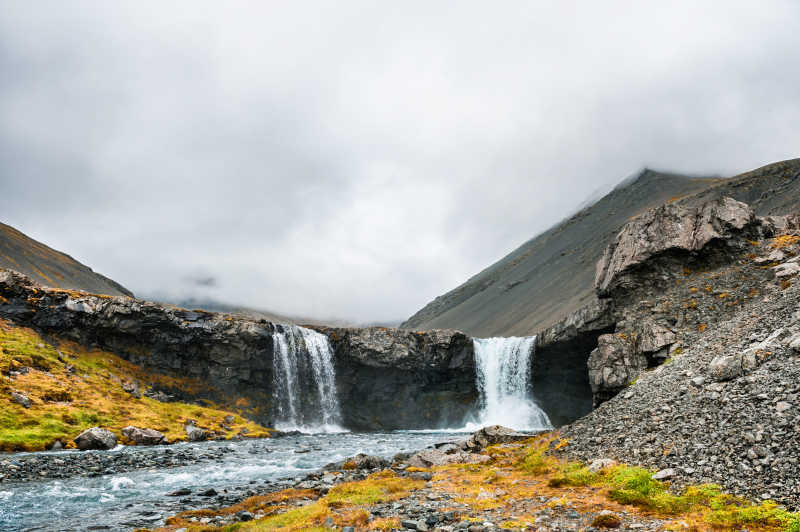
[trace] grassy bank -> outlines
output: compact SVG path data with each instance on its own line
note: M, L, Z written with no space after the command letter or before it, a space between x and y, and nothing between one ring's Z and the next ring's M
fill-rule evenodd
M269 430L211 403L202 406L178 402L163 403L144 396L137 398L122 388L138 382L141 394L150 386L184 390L190 393L204 389L205 384L191 379L153 374L109 352L85 349L71 342L50 343L33 330L16 326L7 320L0 320L0 451L42 451L58 439L71 448L73 438L88 427L101 426L114 432L121 438L120 429L128 425L159 430L171 441L185 440L184 421L193 418L200 427L231 437L245 430L248 437L269 437ZM12 399L12 392L22 393L31 400L30 408L26 408ZM234 422L222 426L227 415L234 415Z

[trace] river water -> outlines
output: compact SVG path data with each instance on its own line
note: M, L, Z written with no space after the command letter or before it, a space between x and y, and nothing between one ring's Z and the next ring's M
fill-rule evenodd
M230 442L181 443L171 447L194 450L199 454L220 445L229 448L224 458L171 468L156 468L96 477L84 477L13 484L0 483L0 531L32 530L61 531L89 530L93 527L108 526L108 530L131 530L138 527L156 527L166 518L183 509L209 507L216 499L197 497L197 493L212 488L221 493L225 490L235 492L234 488L263 490L265 484L287 477L301 477L328 464L362 452L390 458L398 452L422 449L438 441L454 439L454 434L445 432L395 432L391 433L347 433L302 435L271 439ZM159 452L159 448L126 447L110 452L131 453L137 456ZM192 490L195 496L182 503L167 494L183 488ZM58 455L78 451L61 451Z

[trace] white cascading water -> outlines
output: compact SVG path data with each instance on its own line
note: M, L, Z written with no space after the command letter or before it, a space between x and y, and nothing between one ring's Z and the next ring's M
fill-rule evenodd
M483 426L497 424L518 430L544 430L552 427L548 415L532 400L531 367L532 357L535 350L536 336L531 337L515 337L473 338L477 376L477 386L481 396L481 411L479 415L479 423Z
M305 432L341 432L340 421L340 410L336 390L332 350L327 336L312 330L292 325L283 325L283 331L273 333L273 396L277 418L275 425L280 430L299 430Z

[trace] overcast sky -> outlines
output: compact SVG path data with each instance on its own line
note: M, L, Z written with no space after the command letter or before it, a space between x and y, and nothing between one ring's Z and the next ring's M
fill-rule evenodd
M645 166L682 172L732 174L800 154L800 2L780 2L565 2L225 2L0 2L0 220L108 275L140 295L193 295L296 315L369 321L403 319L570 213L598 188L608 187Z

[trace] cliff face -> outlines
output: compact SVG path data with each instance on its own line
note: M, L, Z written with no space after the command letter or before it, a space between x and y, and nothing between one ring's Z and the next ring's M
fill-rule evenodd
M48 334L112 352L146 369L160 374L180 376L207 383L207 389L190 393L179 389L164 389L167 393L188 399L211 399L224 404L238 403L243 413L260 422L270 424L274 421L273 388L274 335L288 326L238 316L183 309L125 297L99 296L81 292L44 288L23 275L9 270L0 270L0 315ZM388 329L334 329L319 327L331 339L337 376L336 382L345 426L362 429L437 428L462 419L475 400L472 341L461 333L450 331L418 333Z
M435 330L423 333L379 327L363 328L343 328L313 327L329 337L334 347L339 398L343 408L344 425L358 429L397 429L442 428L461 426L466 416L475 409L478 397L477 393L472 339L460 332L449 330Z
M98 294L134 296L129 290L112 280L98 273L64 253L55 250L29 237L10 226L0 223L0 268L6 268L23 273L41 285L69 289L84 290Z

